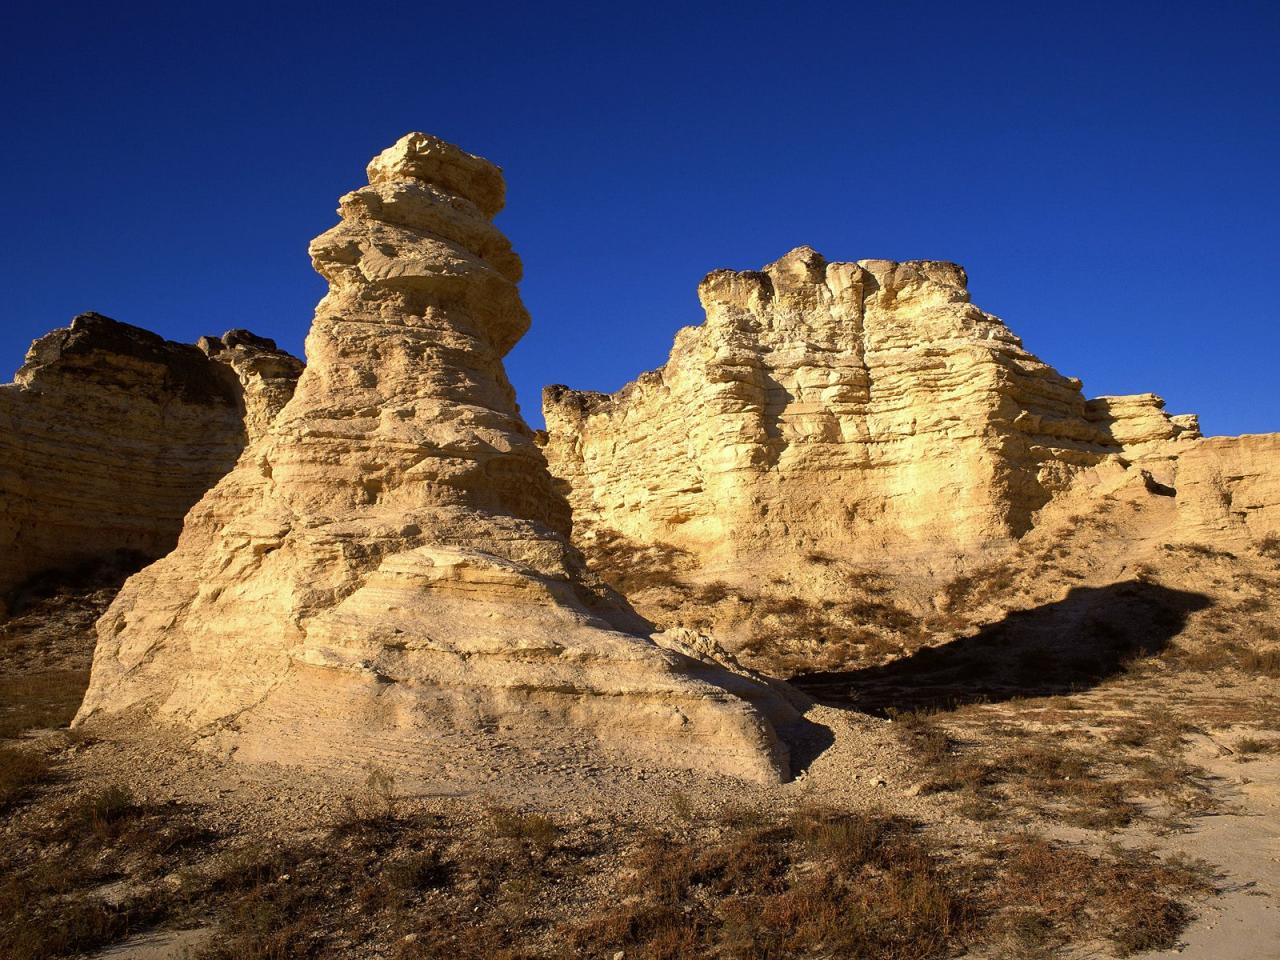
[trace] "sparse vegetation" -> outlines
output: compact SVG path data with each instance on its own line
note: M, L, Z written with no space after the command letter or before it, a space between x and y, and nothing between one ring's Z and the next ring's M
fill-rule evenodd
M1212 809L1215 802L1199 771L1182 760L1183 736L1192 727L1177 710L1152 712L1150 689L1197 671L1210 683L1244 684L1280 674L1280 635L1266 617L1280 584L1260 574L1231 573L1231 591L1188 632L1183 626L1208 603L1163 585L1156 565L1134 581L1093 588L956 636L972 616L1022 589L1032 553L958 579L945 592L948 610L924 623L898 602L892 581L822 553L808 556L809 575L845 585L817 603L791 595L788 574L752 597L730 583L686 584L691 559L665 547L637 552L618 542L613 584L679 598L681 615L721 617L748 610L757 630L756 663L850 671L824 680L859 709L885 716L915 765L912 793L969 819L977 841L883 810L802 805L797 809L764 809L747 802L711 815L712 804L674 790L660 825L623 816L575 818L467 801L426 813L385 771L374 769L330 818L306 830L239 836L219 814L220 835L202 826L201 810L152 802L121 784L77 785L67 777L87 743L81 732L0 748L0 798L21 841L0 852L0 956L39 960L95 950L153 925L202 924L218 931L199 951L203 960L269 960L376 955L400 960L603 956L764 958L850 956L921 960L983 950L1018 958L1048 957L1070 944L1104 939L1118 955L1171 946L1212 880L1201 866L1104 845L1113 831L1145 836ZM83 672L0 680L0 735L65 724L79 701ZM1248 722L1261 732L1230 743L1242 762L1277 751L1267 729L1280 729L1280 699L1207 697L1195 722ZM1098 831L1075 847L1010 829L1047 822ZM1231 555L1192 547L1171 547L1175 561L1201 571Z
M1273 678L1280 677L1280 647L1256 648L1236 638L1212 642L1202 642L1195 645L1175 645L1165 652L1164 661L1171 667L1186 671L1206 673L1234 670L1246 675Z
M1215 805L1207 789L1193 775L1196 771L1179 758L1180 732L1134 718L1123 720L1109 737L1078 734L1071 720L1060 720L1054 727L1031 732L1031 724L1042 728L1048 718L1007 706L999 711L1000 727L989 722L990 711L978 706L946 714L892 713L895 732L914 755L922 792L954 794L959 812L978 822L1020 817L1027 814L1095 830L1112 831L1151 816L1143 812L1142 799L1159 798L1174 812L1206 813ZM1014 718L1020 719L1016 737L1005 733Z
M1017 582L1017 568L1012 561L1004 561L982 567L956 577L943 587L944 610L952 612L978 607L995 596L1008 590Z
M1209 545L1198 543L1181 542L1175 544L1167 543L1163 545L1163 549L1170 552L1181 552L1212 560L1235 560L1237 555L1229 551L1218 549Z
M708 819L694 814L674 833L637 825L584 822L567 831L543 815L492 807L480 818L398 810L353 830L341 823L317 838L248 845L201 830L195 810L150 805L110 785L89 792L58 815L67 825L40 856L24 860L15 849L0 854L7 878L0 890L0 955L21 960L45 960L103 946L153 924L217 923L217 933L197 952L201 960L272 960L374 954L408 958L548 958L611 955L645 958L843 956L942 958L961 948L1016 938L1062 944L1088 937L1108 937L1120 951L1169 941L1189 915L1181 901L1207 891L1202 875L1146 854L1093 853L1022 835L996 846L957 847L939 841L924 825L891 813L806 806L786 814L744 805ZM127 875L131 885L108 901L91 893L105 881ZM168 829L189 838L185 843L158 845L153 836ZM176 873L182 882L158 885L155 878Z
M1249 736L1242 738L1235 743L1234 752L1242 758L1250 758L1267 753L1273 753L1280 749L1280 741Z
M46 757L30 749L0 745L0 813L29 796L36 787L48 781L52 768Z
M89 671L76 669L32 672L0 677L0 739L17 737L29 730L66 727L78 710L88 684Z
M543 855L549 852L558 835L558 830L554 822L548 817L538 814L522 814L498 807L488 810L494 836L515 841L522 846Z
M1148 852L1113 847L1108 857L1100 857L1035 836L1015 835L1002 842L998 856L1002 866L992 894L995 901L1027 907L1046 939L1060 943L1063 931L1074 929L1076 936L1086 932L1109 939L1118 955L1125 956L1141 951L1172 948L1190 915L1182 899L1212 889L1212 874L1205 865L1173 859L1163 860Z
M182 897L175 893L169 901L153 886L160 876L206 848L211 835L200 827L187 809L174 804L152 805L139 803L124 787L109 785L90 790L41 813L29 805L9 822L46 823L43 829L26 833L35 850L0 849L0 952L8 960L42 960L70 956L104 947L184 909ZM109 897L100 892L105 884L120 883L120 891Z
M613 588L629 598L653 590L687 591L688 587L680 577L680 571L692 565L692 558L687 552L668 544L642 545L633 542L620 532L604 528L598 528L592 532L590 547L591 568Z

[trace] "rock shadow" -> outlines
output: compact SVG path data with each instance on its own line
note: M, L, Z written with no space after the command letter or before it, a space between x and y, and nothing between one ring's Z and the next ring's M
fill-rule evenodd
M883 716L893 710L948 709L971 703L1060 695L1086 690L1126 670L1133 661L1161 653L1181 631L1190 614L1213 604L1204 594L1175 590L1137 579L1097 588L1077 587L1062 600L1029 610L1011 612L1000 622L984 626L976 633L937 647L925 648L887 664L849 671L800 675L790 682L821 702Z

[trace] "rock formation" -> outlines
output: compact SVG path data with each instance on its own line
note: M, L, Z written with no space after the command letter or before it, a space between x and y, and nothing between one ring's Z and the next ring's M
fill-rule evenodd
M1047 517L1085 509L1100 496L1136 485L1151 496L1171 493L1184 535L1255 539L1280 530L1279 437L1202 440L1194 416L1169 416L1154 394L1086 400L1079 380L1063 376L1025 350L1003 322L970 303L964 270L952 263L868 261L832 264L804 246L758 272L715 271L698 288L707 322L678 331L669 362L609 396L549 386L544 394L547 459L573 509L576 541L590 554L612 549L666 550L685 564L679 575L692 582L766 583L771 576L792 577L788 589L804 591L793 575L814 557L937 584L1008 549ZM815 577L810 593L830 597L830 578Z
M238 330L219 338L203 338L197 347L170 342L146 331L89 312L34 342L14 382L0 388L0 595L46 570L70 567L123 551L153 560L175 546L185 513L235 462L248 441L258 435L291 394L302 364L268 341Z
M786 752L771 723L797 720L792 707L761 683L653 643L632 611L586 576L566 537L569 513L517 408L501 360L530 325L517 291L521 263L491 220L504 204L504 184L498 167L434 138L410 133L369 163L368 185L340 199L341 223L311 243L313 264L329 283L307 341L308 364L292 399L229 473L190 513L176 551L132 578L101 622L92 681L78 720L134 708L192 727L201 738L246 758L311 763L374 763L391 769L430 770L463 743L570 741L575 747L769 780L786 774Z

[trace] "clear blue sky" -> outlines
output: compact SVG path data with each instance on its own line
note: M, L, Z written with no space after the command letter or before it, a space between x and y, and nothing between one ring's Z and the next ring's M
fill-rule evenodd
M508 174L508 209L498 218L527 265L523 292L535 325L507 362L528 420L540 424L539 388L550 381L608 391L664 361L675 329L701 319L694 286L713 267L756 268L803 242L832 258L952 259L967 266L976 303L1007 321L1042 358L1084 381L1089 394L1155 391L1174 412L1201 412L1208 433L1280 431L1280 52L1280 6L1273 2L749 4L468 4L8 3L0 21L4 207L0 359L6 379L32 338L89 309L184 340L244 325L298 351L323 285L306 260L307 241L333 224L336 197L362 183L363 163L407 130L424 129L498 162Z

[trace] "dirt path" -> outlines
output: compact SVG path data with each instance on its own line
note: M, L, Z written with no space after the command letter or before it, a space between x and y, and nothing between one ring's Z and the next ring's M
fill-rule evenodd
M1224 814L1198 819L1192 832L1177 837L1171 848L1218 865L1222 869L1224 894L1201 906L1199 915L1183 935L1181 948L1142 956L1152 960L1275 960L1280 957L1280 757L1268 754L1243 764L1236 755L1219 756L1218 743L1233 739L1229 736L1199 739L1189 758L1218 777L1229 802Z

